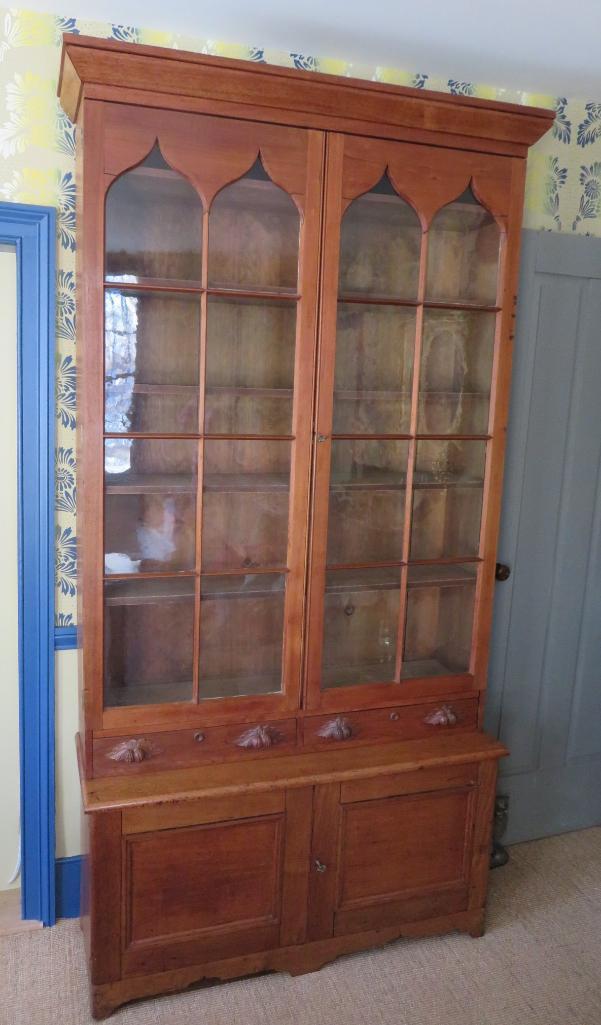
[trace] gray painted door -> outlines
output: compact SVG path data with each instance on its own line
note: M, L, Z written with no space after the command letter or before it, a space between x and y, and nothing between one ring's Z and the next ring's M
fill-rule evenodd
M513 569L508 582L497 583L486 728L501 737L512 753L501 766L500 791L510 796L508 843L601 823L601 239L524 231L522 265L501 533L497 559Z

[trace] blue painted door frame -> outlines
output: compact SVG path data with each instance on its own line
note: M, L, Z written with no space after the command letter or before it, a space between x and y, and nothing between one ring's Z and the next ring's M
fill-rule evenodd
M55 211L50 208L0 202L0 243L15 246L17 260L18 500L20 732L22 896L22 917L41 920L46 926L55 922L55 787L54 638L54 369Z

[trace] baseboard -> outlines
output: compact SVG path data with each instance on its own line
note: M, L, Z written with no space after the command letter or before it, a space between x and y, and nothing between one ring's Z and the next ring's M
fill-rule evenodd
M56 859L55 866L56 900L56 918L70 918L79 917L80 911L80 887L82 860L82 856L75 856Z
M77 648L77 626L55 626L54 635L54 644L55 650L71 650Z

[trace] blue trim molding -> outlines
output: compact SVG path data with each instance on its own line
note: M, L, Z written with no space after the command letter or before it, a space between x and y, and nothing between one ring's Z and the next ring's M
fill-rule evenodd
M54 647L56 651L65 650L77 649L77 626L68 626L66 627L55 627L54 632Z
M56 859L55 873L56 885L56 918L74 918L80 916L80 892L83 858L79 856Z
M55 769L54 660L54 354L56 217L52 208L0 202L0 243L15 246L17 259L18 489L19 634L22 892L22 917L41 920L46 926L55 922Z

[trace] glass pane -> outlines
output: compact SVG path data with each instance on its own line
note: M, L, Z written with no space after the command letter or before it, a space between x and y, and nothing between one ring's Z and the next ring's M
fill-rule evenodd
M374 569L337 571L326 573L326 590L324 608L324 640L322 660L322 686L326 688L378 682L390 682L394 681L400 598L400 568L380 568Z
M108 190L106 202L106 280L132 282L152 279L198 285L201 276L202 204L196 191L180 174L169 167L156 146L141 164L120 176Z
M118 438L105 441L105 573L110 574L193 569L195 564L196 477L198 444L194 441L122 439Z
M174 293L155 293L107 290L105 297L105 428L107 432L197 433L198 429L197 409L198 405L200 328L200 302L198 298Z
M408 443L403 441L356 440L337 440L332 442L327 561L331 565L359 562L381 562L401 559L404 515Z
M204 446L202 565L204 570L248 569L285 566L287 557L289 485L291 446L289 442L209 440Z
M335 433L391 434L408 433L410 422L412 373L415 336L415 313L412 309L395 306L340 303L338 310L334 395L333 429Z
M491 384L496 318L495 313L463 311L425 310L424 319L421 363L418 432L436 434L485 434L488 430L490 391Z
M402 679L424 676L429 677L469 671L470 661L477 565L455 565L441 566L432 565L410 567L408 577L407 610Z
M474 556L478 554L486 451L486 443L478 441L419 441L416 448L411 545L411 559L432 559Z
M281 690L285 584L285 576L273 574L257 574L248 576L201 577L200 655L199 693L201 699L273 693Z
M421 227L417 215L410 205L398 196L386 174L375 187L351 203L343 217L341 228L339 290L341 295L354 294L410 299L415 299L417 295L421 238Z
M164 579L115 581L105 585L104 700L107 708L192 700L194 608L194 578Z
M288 301L240 299L209 297L208 310L206 373L205 427L206 433L259 434L290 434L292 421L292 395L294 376L296 304Z
M478 203L469 188L460 198L444 207L433 219L429 234L426 291L426 299L432 301L456 301L471 302L483 305L496 305L500 241L499 227L490 213Z
M260 288L294 293L297 289L300 218L298 210L290 196L270 180L258 160L252 169L242 178L221 190L213 201L209 217L209 286L216 287Z

